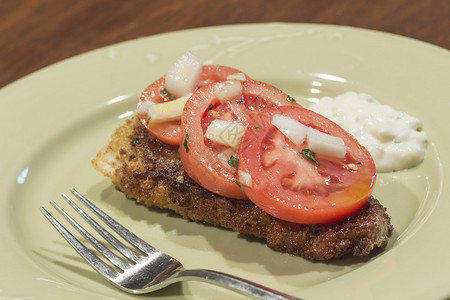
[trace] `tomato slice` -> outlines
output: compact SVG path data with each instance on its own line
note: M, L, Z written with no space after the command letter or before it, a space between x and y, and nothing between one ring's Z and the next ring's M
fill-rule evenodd
M172 121L157 123L152 123L148 124L147 115L137 114L142 123L150 133L165 143L172 145L179 145L181 138L180 121ZM236 69L229 67L217 65L208 65L202 67L202 74L200 80L199 87L215 82L226 80L228 76L234 74L243 72ZM160 103L172 100L166 96L161 94L161 92L165 86L165 78L164 76L151 84L142 92L138 101L138 105L143 102L147 101L151 101L155 103Z
M184 107L181 126L183 141L180 145L181 159L188 175L204 188L210 191L223 196L238 199L246 197L237 181L236 169L229 167L220 154L226 153L238 158L237 150L205 138L205 133L209 125L216 119L233 122L245 126L258 126L261 122L259 116L260 112L270 107L275 107L279 105L299 105L294 101L290 101L290 97L276 88L265 83L248 79L241 82L242 90L241 94L223 103L219 101L215 93L215 84L209 84L197 90L189 99Z
M245 181L252 186L241 184L246 194L256 205L268 213L280 219L297 223L311 224L333 222L342 218L352 215L366 203L374 187L376 175L376 169L373 160L367 150L356 141L356 139L339 126L328 119L318 114L299 106L291 106L265 110L261 115L261 119L266 122L257 128L250 126L246 130L240 149L240 158L238 170L250 175L251 181ZM285 135L270 123L274 114L281 114L296 120L303 124L328 134L342 138L347 148L346 154L343 159L339 159L316 154L315 158L319 162L320 166L299 153L307 147L306 141L297 146L284 136ZM245 178L238 178L242 184Z

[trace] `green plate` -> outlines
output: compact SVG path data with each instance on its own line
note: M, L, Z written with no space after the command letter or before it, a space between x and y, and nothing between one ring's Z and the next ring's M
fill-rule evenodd
M0 171L0 299L143 299L119 291L107 283L79 258L39 212L41 206L49 207L48 201L52 199L61 203L59 194L75 187L118 220L156 247L178 258L188 268L210 268L240 276L300 297L311 299L428 299L450 297L450 259L450 202L449 161L450 145L445 119L450 111L450 51L421 42L384 33L338 26L270 23L203 28L152 36L107 47L71 58L30 75L0 90ZM205 62L231 66L244 71L253 78L268 82L282 89L305 105L324 95L333 96L351 90L370 94L381 102L420 118L429 137L429 144L425 161L415 168L390 174L380 174L374 194L388 209L395 231L387 247L366 258L349 257L328 262L314 262L272 251L259 241L246 239L233 232L186 221L165 212L148 209L129 200L115 190L109 180L93 169L89 161L106 142L115 128L132 114L140 91L164 73L180 55L188 50L193 51L204 58ZM206 299L214 295L215 300L241 296L223 289L203 283L190 282L177 284L152 294L153 299Z

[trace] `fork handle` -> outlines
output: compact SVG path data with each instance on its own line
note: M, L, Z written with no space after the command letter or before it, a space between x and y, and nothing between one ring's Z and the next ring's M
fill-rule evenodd
M231 275L211 270L200 269L198 270L181 270L176 276L178 280L196 280L210 283L236 291L248 296L259 299L302 300L300 299L286 294L247 280Z

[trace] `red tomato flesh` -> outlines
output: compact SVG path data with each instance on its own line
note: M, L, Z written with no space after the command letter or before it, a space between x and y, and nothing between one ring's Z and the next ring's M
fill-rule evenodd
M166 144L175 145L179 145L181 141L181 136L180 121L172 121L157 123L148 123L147 115L137 114L143 124L150 133ZM243 72L230 67L215 65L208 65L202 67L202 73L198 87L198 88L211 83L226 80L228 76L234 74ZM159 103L171 101L167 96L160 95L165 86L165 77L163 76L148 86L141 94L137 105L145 101L151 101L155 103Z
M226 146L207 139L204 135L209 125L215 119L234 122L247 126L257 126L261 121L259 117L260 112L268 108L278 105L299 105L294 101L290 101L287 95L269 84L248 79L241 82L242 88L242 94L221 104L215 93L214 88L215 84L209 84L197 90L189 99L184 107L181 125L181 129L183 140L180 144L181 159L188 175L204 188L217 194L227 197L240 199L246 197L237 182L236 170L223 164L217 155L230 148ZM235 153L235 158L239 158L239 153Z
M277 107L263 111L259 116L264 122L258 127L249 126L246 131L240 149L240 158L238 170L250 174L252 181L252 186L241 185L246 195L259 207L268 213L280 219L292 222L309 224L333 222L353 214L366 203L374 187L376 172L375 164L367 150L356 141L356 139L339 126L325 117L299 106ZM316 154L316 158L320 166L298 153L307 148L306 141L297 146L284 136L285 135L270 123L274 114L281 114L296 120L303 124L328 134L342 138L347 148L344 160Z

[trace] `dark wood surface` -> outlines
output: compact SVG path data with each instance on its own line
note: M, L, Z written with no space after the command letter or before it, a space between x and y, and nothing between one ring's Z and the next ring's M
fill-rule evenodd
M0 88L36 70L69 57L100 47L135 38L183 29L218 25L267 22L295 22L345 25L388 32L415 38L450 50L450 0L75 0L0 0Z

